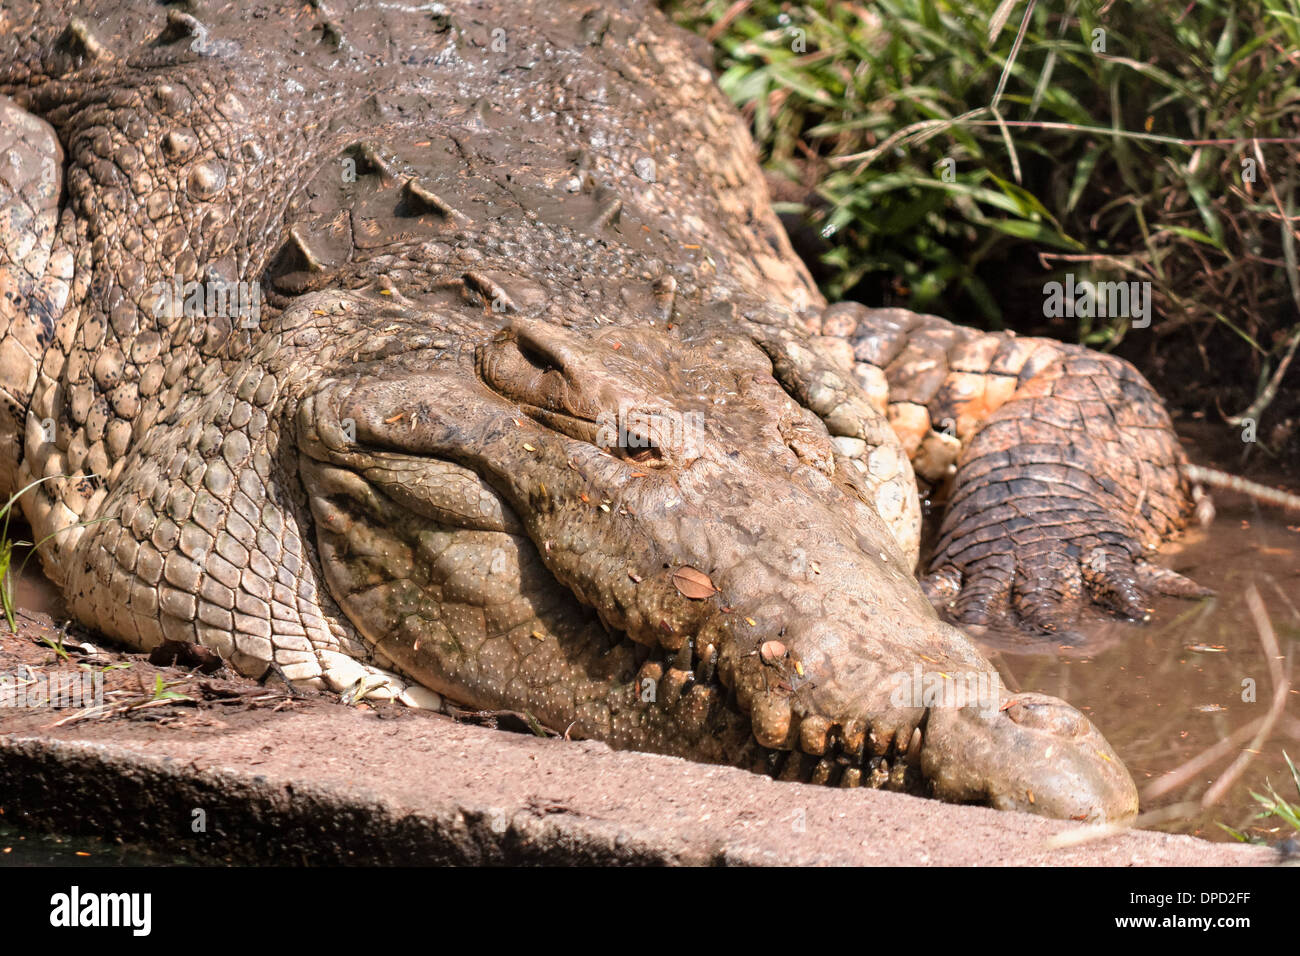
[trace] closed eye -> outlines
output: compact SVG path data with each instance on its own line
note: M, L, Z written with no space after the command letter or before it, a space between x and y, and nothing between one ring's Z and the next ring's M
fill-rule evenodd
M618 449L624 459L641 464L655 465L663 462L663 455L659 448L652 445L647 447Z

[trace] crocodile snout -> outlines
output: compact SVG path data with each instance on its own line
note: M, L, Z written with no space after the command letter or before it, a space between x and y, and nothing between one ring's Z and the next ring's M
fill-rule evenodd
M930 738L922 752L922 766L936 796L956 802L986 802L999 809L1015 809L1048 816L1092 822L1125 820L1138 812L1138 794L1131 777L1106 740L1085 716L1061 700L1041 694L1024 693L1009 697L995 714L977 708L933 709L929 719Z

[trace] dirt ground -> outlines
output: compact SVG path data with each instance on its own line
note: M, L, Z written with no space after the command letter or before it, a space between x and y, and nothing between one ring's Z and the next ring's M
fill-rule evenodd
M81 833L225 863L529 864L534 863L932 865L1268 865L1278 858L1271 850L1208 843L1191 838L1138 830L1080 842L1075 824L876 791L846 791L773 781L743 771L651 755L612 751L600 743L543 739L389 705L344 705L324 694L295 695L273 682L265 686L219 671L212 674L105 649L74 628L62 633L47 616L24 614L20 634L0 636L0 674L47 680L104 667L103 708L0 707L0 807L11 824Z

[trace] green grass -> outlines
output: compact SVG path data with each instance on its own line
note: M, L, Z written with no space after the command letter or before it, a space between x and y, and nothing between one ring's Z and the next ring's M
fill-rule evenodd
M16 583L26 565L26 557L16 570L12 566L15 549L34 546L29 541L15 541L10 534L10 523L14 510L21 496L47 479L39 479L30 483L10 497L0 509L0 607L11 632L16 633L17 629L14 600Z
M1237 403L1225 411L1260 413L1277 392L1277 374L1300 343L1300 280L1296 272L1295 217L1300 113L1300 0L1119 3L884 0L872 3L703 0L668 0L673 17L714 40L722 88L751 120L768 170L812 190L809 219L826 240L823 285L828 295L937 312L967 323L1042 331L1042 284L1069 270L1079 279L1149 281L1152 289L1154 325L1128 347L1154 356L1174 342L1190 364L1204 403ZM1124 318L1079 320L1055 333L1106 349L1138 335Z
M0 609L11 632L17 633L15 595L17 582L21 577L30 558L47 542L58 534L75 527L82 528L107 520L103 518L80 522L47 535L37 542L12 539L10 531L11 521L17 504L23 495L45 482L63 476L48 476L30 482L10 497L0 508ZM29 549L17 568L13 568L13 558L17 549ZM86 478L95 478L99 476L90 475Z
M1286 824L1294 830L1296 835L1300 835L1300 802L1293 802L1279 794L1270 782L1267 782L1267 794L1260 794L1251 790L1251 796L1260 806L1261 810L1254 819L1259 820L1267 820L1275 818ZM1284 756L1298 796L1300 796L1300 773L1285 751ZM1218 825L1241 842L1250 842L1250 838L1245 834L1223 824Z

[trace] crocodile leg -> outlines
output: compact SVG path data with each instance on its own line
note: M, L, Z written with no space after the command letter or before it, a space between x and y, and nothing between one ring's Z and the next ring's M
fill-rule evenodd
M28 113L8 98L0 95L0 501L17 490L17 472L28 409L41 360L67 299L71 277L71 256L57 242L63 151L50 125Z
M1151 593L1205 593L1176 574L1147 563L1142 557L1183 525L1192 508L1190 488L1180 469L1186 460L1159 397L1133 367L1119 358L1050 340L984 333L899 309L870 309L846 302L824 312L821 332L851 341L860 376L884 374L889 390L888 417L920 476L935 485L950 485L947 508L925 583L932 600L964 624L1014 624L1049 633L1070 627L1084 605L1095 603L1131 619L1145 619Z

